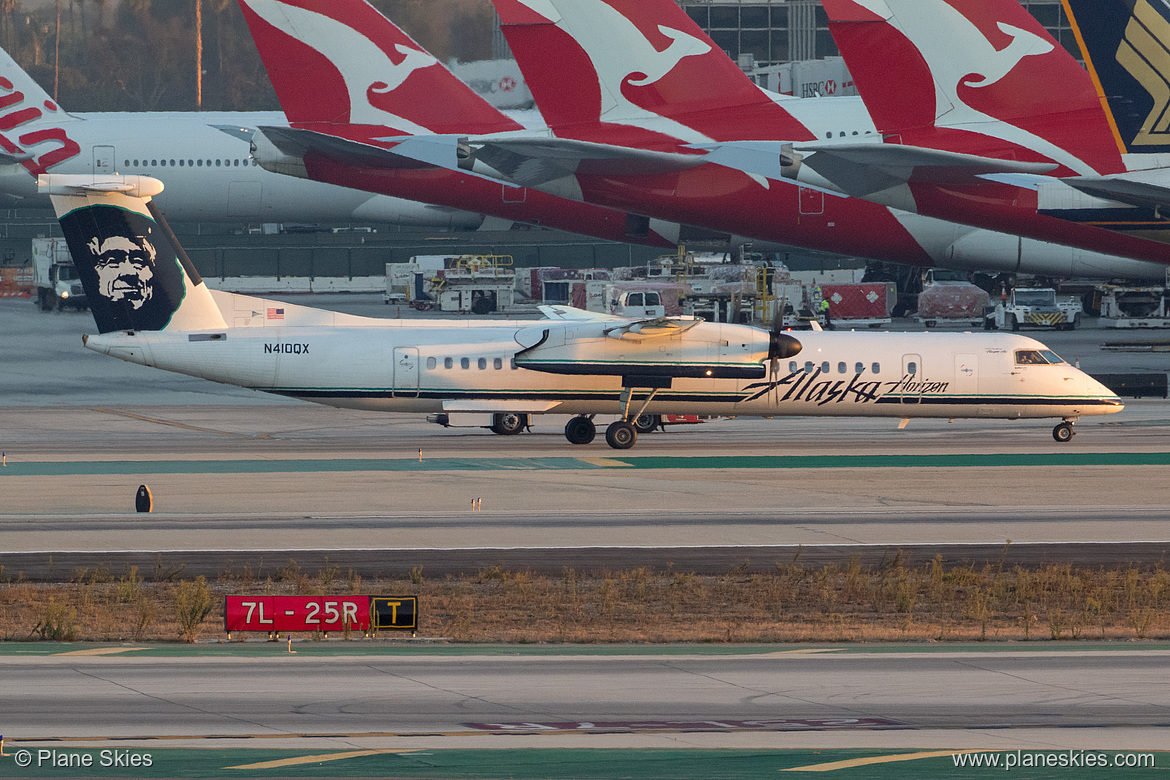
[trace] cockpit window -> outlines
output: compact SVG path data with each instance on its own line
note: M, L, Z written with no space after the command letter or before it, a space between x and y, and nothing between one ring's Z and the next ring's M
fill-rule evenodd
M1060 357L1050 350L1045 349L1041 350L1017 350L1015 353L1015 363L1021 365L1035 365L1060 364L1064 362Z
M1060 364L1066 362L1056 354L1050 350L1040 350L1040 354L1051 364Z

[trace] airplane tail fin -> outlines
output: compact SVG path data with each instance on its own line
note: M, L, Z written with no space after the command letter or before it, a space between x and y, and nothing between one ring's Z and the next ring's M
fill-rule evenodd
M1158 0L1064 0L1065 10L1082 51L1087 68L1094 81L1124 153L1170 153L1170 7Z
M605 123L640 125L685 137L678 126L661 122L661 118L678 120L709 136L717 135L716 126L736 125L740 137L753 137L755 123L768 124L769 136L803 139L808 133L747 77L699 27L674 0L493 0L505 35L547 124L551 127Z
M83 175L41 175L37 181L42 192L49 194L99 331L203 330L227 327L225 321L203 281L150 198L163 190L162 182L146 176L114 176L97 178Z
M401 134L481 134L521 129L520 125L496 109L463 83L441 63L364 0L238 0L288 121L294 124L319 123L389 127Z
M44 173L49 167L80 153L80 146L69 137L63 125L79 120L61 109L35 80L17 64L7 52L0 48L0 129L0 164L20 163L33 175Z
M900 134L900 143L928 145L950 151L1032 160L1039 154L1080 175L1124 170L1115 139L1090 78L1076 60L1015 0L823 0L833 37L880 132Z

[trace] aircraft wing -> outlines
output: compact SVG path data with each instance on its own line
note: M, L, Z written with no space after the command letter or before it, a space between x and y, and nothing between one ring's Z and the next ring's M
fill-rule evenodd
M694 145L707 151L706 161L773 179L793 179L806 183L799 170L805 166L815 172L825 182L847 195L862 197L914 180L962 183L981 175L1014 173L1041 174L1054 170L1058 164L1020 162L940 150L889 143L783 142L734 142L730 143Z

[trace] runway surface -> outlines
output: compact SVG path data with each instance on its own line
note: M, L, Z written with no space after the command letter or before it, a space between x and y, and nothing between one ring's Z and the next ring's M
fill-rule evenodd
M271 644L139 652L128 648L115 655L0 655L6 739L28 742L116 739L141 744L157 738L191 738L170 743L219 745L231 738L249 738L268 747L463 747L483 743L485 734L533 735L540 742L513 737L508 746L684 746L824 747L855 746L916 747L1170 748L1170 731L1156 731L1170 722L1170 682L1163 675L1170 648L989 646L973 648L892 647L874 651L834 647L653 650L483 648L381 651L299 642L297 655Z

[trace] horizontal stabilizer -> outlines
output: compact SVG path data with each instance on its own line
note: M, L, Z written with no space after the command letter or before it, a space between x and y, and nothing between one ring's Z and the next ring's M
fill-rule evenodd
M1097 177L1070 177L1062 179L1066 184L1095 197L1137 206L1170 208L1170 170L1157 170Z
M908 182L912 179L943 183L970 183L979 175L1016 173L1043 174L1054 170L1058 165L1051 163L1013 161L934 149L893 144L798 144L794 148L802 157L794 161L807 166L849 195L862 197Z

